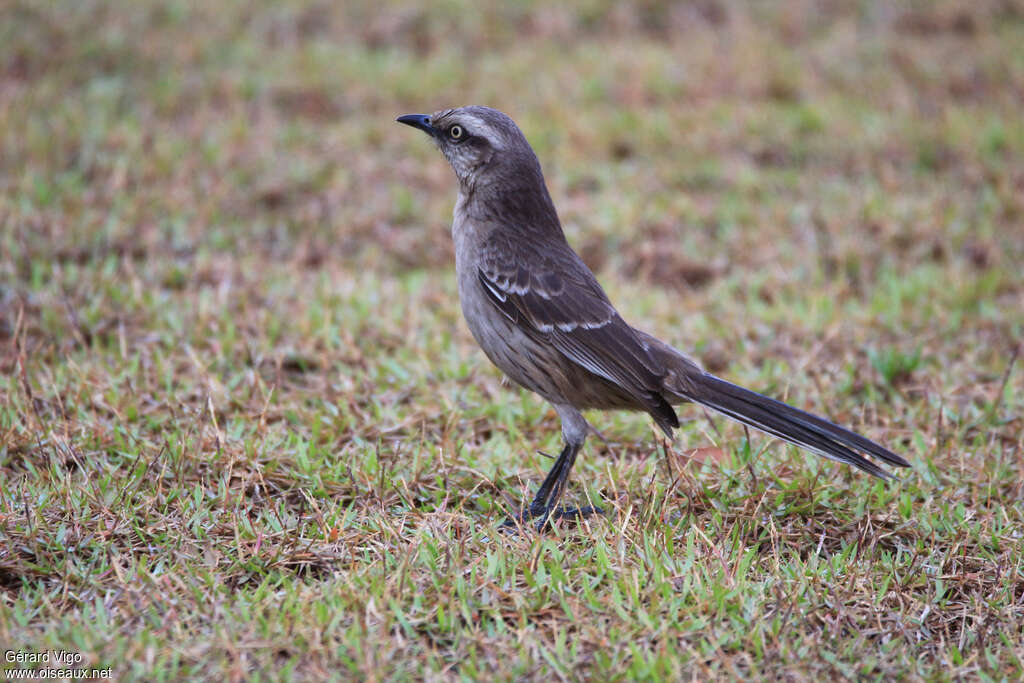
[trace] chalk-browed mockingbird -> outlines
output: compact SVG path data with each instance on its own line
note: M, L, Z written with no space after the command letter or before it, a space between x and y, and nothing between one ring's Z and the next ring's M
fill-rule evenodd
M517 125L504 113L479 105L424 114L403 115L396 120L428 133L452 166L460 185L452 223L457 281L463 312L471 333L490 360L512 380L548 400L560 416L565 445L522 520L540 517L539 529L552 517L577 517L594 510L556 507L575 459L591 428L579 410L587 408L645 410L668 436L679 424L673 405L692 401L827 458L850 464L880 478L892 477L859 451L901 468L910 463L871 440L821 418L715 377L681 352L624 322L593 274L566 241L535 154Z

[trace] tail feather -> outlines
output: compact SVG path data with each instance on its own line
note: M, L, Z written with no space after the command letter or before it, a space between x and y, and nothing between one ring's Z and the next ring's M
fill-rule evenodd
M888 479L896 478L855 451L860 451L876 457L889 464L900 467L910 467L909 462L873 441L824 419L708 374L702 373L695 377L691 375L686 397L694 401L752 427L833 460L849 464L877 477Z

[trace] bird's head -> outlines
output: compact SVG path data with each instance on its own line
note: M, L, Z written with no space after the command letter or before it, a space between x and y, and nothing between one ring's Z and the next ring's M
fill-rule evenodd
M420 129L430 135L449 162L463 187L472 187L487 179L507 181L518 175L539 176L540 168L536 157L521 131L512 119L498 110L482 106L468 106L459 108L442 110L430 115L412 114L397 117L398 122Z

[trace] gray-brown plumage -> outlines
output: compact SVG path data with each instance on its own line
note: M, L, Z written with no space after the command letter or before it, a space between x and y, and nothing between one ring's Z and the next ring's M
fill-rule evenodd
M523 518L581 515L592 511L556 508L572 466L590 428L579 410L588 408L644 410L667 435L680 424L672 406L689 401L699 403L750 426L834 460L851 464L875 476L892 477L858 450L892 465L906 468L910 463L876 443L824 419L714 377L676 349L625 323L590 270L567 243L536 157L517 125L505 114L487 107L471 106L424 115L403 115L397 121L428 132L447 159L458 177L459 189L452 226L458 287L464 315L472 334L490 360L513 381L549 400L561 418L565 447Z

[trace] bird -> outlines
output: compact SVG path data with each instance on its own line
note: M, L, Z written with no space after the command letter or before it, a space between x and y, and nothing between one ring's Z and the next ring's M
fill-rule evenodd
M507 114L489 107L473 105L425 114L402 114L396 121L420 130L431 138L452 168L459 184L452 225L457 287L463 315L472 335L489 360L512 381L547 400L560 418L564 446L532 501L502 526L535 524L538 532L555 519L577 520L602 511L593 506L559 507L569 474L592 428L581 411L587 409L645 411L670 440L679 422L674 406L693 402L753 428L834 461L848 464L878 478L896 479L866 455L896 467L910 467L910 462L874 441L823 418L719 378L670 345L626 323L590 269L568 243L544 178L540 162L521 130Z

